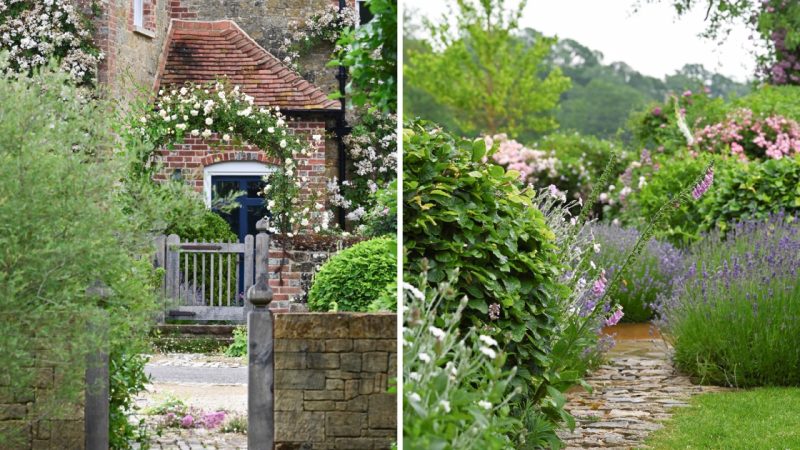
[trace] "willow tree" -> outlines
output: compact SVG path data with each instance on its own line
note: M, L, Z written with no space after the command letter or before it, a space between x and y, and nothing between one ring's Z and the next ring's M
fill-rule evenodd
M555 39L538 36L532 40L524 40L519 33L519 20L526 3L522 1L514 8L506 9L505 0L456 0L452 24L446 15L439 24L429 23L425 26L430 35L426 38L430 51L410 52L408 62L404 69L407 83L426 92L438 103L452 111L459 127L466 132L491 134L504 133L515 136L524 131L544 132L557 128L557 123L554 116L561 94L570 88L570 80L557 69L550 69L545 62Z

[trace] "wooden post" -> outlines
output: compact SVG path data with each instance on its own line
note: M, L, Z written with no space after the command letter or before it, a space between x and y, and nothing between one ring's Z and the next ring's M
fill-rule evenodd
M180 278L180 263L179 258L180 252L178 248L180 241L179 236L172 234L167 237L166 244L166 296L168 299L179 300Z
M110 418L109 391L109 358L107 344L108 336L109 318L106 310L101 310L96 320L89 324L89 332L94 335L100 345L95 349L88 351L85 374L85 400L84 413L85 435L85 450L107 450L109 446L109 422ZM102 309L104 303L111 295L110 289L99 281L87 289L87 295L95 298Z
M248 332L248 448L252 450L272 450L274 445L274 389L273 316L269 308L273 295L269 284L268 271L265 267L259 270L259 276L255 285L251 286L246 295L247 303L254 308L247 314ZM269 248L269 236L265 233L258 233L262 244ZM264 262L257 260L257 269ZM259 221L259 226L263 223Z

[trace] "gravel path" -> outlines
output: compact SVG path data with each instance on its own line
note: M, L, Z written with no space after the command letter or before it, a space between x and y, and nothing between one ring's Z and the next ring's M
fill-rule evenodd
M591 394L580 388L568 393L567 409L575 416L577 425L573 432L565 430L558 433L569 449L608 448L628 449L640 446L649 433L662 427L659 422L670 417L672 408L688 406L687 400L692 396L701 393L725 390L723 388L693 385L687 377L676 372L669 359L670 350L661 339L639 339L635 340L619 340L616 347L608 353L608 362L585 379L594 388Z

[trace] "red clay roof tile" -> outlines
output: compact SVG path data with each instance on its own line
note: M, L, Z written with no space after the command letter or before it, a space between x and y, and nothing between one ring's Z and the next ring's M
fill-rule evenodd
M156 89L174 85L181 85L186 82L205 83L225 77L234 85L239 85L242 91L255 98L255 103L262 106L277 106L292 110L337 110L341 107L338 101L329 99L325 93L292 70L270 53L261 47L232 20L212 21L191 21L172 19L156 83Z

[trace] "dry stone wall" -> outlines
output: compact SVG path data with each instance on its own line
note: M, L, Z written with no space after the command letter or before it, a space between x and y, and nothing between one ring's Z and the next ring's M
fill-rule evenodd
M84 430L83 409L81 405L67 405L54 398L54 384L58 376L57 370L52 367L32 367L31 371L32 379L28 389L12 389L8 378L0 375L0 448L7 450L40 450L61 449L82 450L84 446Z
M322 313L294 313L290 314L276 314L274 336L276 450L359 449L389 449L396 436L396 394L388 392L390 384L397 376L396 314Z

